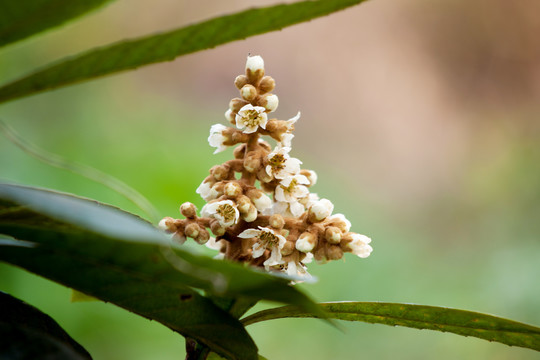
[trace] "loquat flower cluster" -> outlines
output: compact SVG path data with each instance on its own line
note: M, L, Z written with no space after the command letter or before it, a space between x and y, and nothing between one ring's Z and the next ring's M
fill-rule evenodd
M201 210L199 218L194 204L185 203L180 206L180 212L186 219L163 218L160 223L160 228L173 235L173 239L182 244L188 237L219 251L219 257L250 264L271 271L283 271L292 276L309 277L306 266L313 258L319 262L341 259L347 251L365 259L372 252L371 239L366 236L350 232L351 224L342 214L332 214L335 206L327 199L321 199L309 190L318 180L314 171L301 168L302 162L290 155L295 123L300 119L300 113L288 120L269 119L269 114L275 111L279 105L278 97L272 93L276 84L273 78L265 75L264 62L260 56L248 56L244 75L239 76L234 80L241 97L232 99L225 116L232 126L216 124L211 127L208 141L217 153L235 145L234 158L210 169L210 174L195 191L207 202ZM274 148L260 136L268 136L277 143ZM216 238L211 237L208 228Z

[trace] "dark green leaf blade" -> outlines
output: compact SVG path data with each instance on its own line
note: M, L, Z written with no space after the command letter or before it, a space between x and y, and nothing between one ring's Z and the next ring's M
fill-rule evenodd
M140 265L148 264L143 270L153 274L158 273L162 279L202 289L220 296L235 298L241 297L256 300L264 299L296 305L324 317L322 310L306 295L288 284L290 279L276 276L254 270L232 262L216 260L171 247L167 237L147 222L133 215L108 205L62 193L27 187L5 184L0 184L0 232L18 239L38 242L69 251L75 256L83 256L98 262L110 261L109 254L135 253L141 258L147 260ZM86 237L66 236L66 230L80 232L83 228L82 234ZM40 232L50 236L34 237L36 226ZM129 259L116 258L112 261L126 262L130 266ZM160 259L160 264L149 263L148 259Z
M235 14L219 17L168 32L125 41L89 51L58 62L0 88L0 103L56 88L125 70L133 69L149 64L172 60L176 57L211 48L225 43L276 30L335 12L360 3L366 0L319 0L317 1L303 1L291 4L284 4L247 10Z
M540 328L514 321L490 315L463 310L431 306L395 303L371 302L335 302L319 304L326 310L328 317L341 320L354 321L409 327L419 329L427 329L453 333L464 336L471 336L512 346L517 346L540 351ZM311 314L290 306L261 311L241 320L246 325L268 320L291 317L317 317Z
M153 273L148 271L147 256L156 256L155 261L159 262L158 252L131 251L125 248L104 248L98 239L87 234L70 231L64 233L43 231L38 228L17 229L1 224L0 229L13 233L38 232L40 237L50 240L70 242L68 239L76 238L93 242L103 253L100 259L86 255L83 247L79 252L67 247L60 248L48 243L40 243L33 247L0 246L0 260L16 265L42 276L100 299L112 303L149 319L155 320L185 336L193 337L220 354L234 359L253 358L256 354L257 348L243 327L231 315L215 306L211 301L179 283L160 279L158 270ZM115 256L116 251L124 251L121 255ZM116 261L119 256L123 257L121 261Z
M10 295L0 292L0 359L29 359L46 358L62 360L91 360L90 354L79 344L68 335L53 319L36 308Z
M21 40L50 28L58 26L74 18L78 17L99 7L112 0L5 0L0 1L0 47Z

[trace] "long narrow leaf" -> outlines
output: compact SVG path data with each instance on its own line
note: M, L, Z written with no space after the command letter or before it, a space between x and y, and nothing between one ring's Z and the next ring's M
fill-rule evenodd
M60 255L75 258L80 257L94 263L133 267L142 273L185 286L195 287L221 296L271 300L299 306L309 311L324 315L320 308L310 299L296 288L288 285L289 279L275 276L248 268L232 262L215 260L205 256L196 255L182 249L171 247L169 239L146 221L126 212L94 201L56 192L7 184L0 184L0 234L9 235L16 239L39 243L40 247L29 251L36 251L46 246L56 249ZM71 232L80 236L70 236Z
M354 321L409 327L419 329L427 329L453 333L465 336L471 336L490 341L494 341L508 345L528 348L540 351L540 328L494 316L475 312L448 308L410 304L371 302L337 302L320 304L326 311L329 317L341 320ZM242 319L243 325L249 325L257 322L275 319L293 317L299 317L308 318L317 316L290 306L286 306L262 311Z
M310 0L294 3L247 10L231 15L223 16L168 32L121 42L104 47L91 50L48 66L39 71L8 84L0 88L0 103L56 88L125 70L132 69L157 62L170 61L179 56L218 46L225 43L272 31L335 12L360 3L366 0Z
M2 0L0 3L0 47L23 39L53 27L58 26L74 18L78 17L103 5L112 0Z

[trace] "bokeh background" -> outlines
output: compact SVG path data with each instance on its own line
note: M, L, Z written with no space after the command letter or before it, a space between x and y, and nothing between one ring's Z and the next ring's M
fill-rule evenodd
M320 175L314 191L328 199L353 222L353 230L373 237L374 252L367 260L348 255L344 261L310 266L310 272L319 278L319 283L300 285L319 301L353 300L406 302L470 309L540 325L540 81L540 2L535 0L401 1L376 0L320 19L159 64L1 105L0 117L36 145L74 161L87 164L115 176L139 190L156 205L162 216L176 216L179 203L190 200L200 208L204 203L194 192L210 167L233 156L230 150L216 156L206 142L210 125L225 121L223 114L231 97L238 96L232 80L242 72L247 53L263 55L268 73L276 79L280 106L275 115L286 120L301 111L292 153ZM320 321L291 319L253 325L249 329L263 355L271 359L539 359L534 351L448 334L360 323L343 323L343 333ZM117 40L163 30L250 7L274 4L270 1L235 1L119 0L81 20L4 49L0 57L0 78L4 83L56 59ZM127 359L179 359L184 357L183 338L159 324L140 318L110 304L96 302L70 303L68 289L5 264L0 264L0 288L33 304L53 317L98 360ZM101 185L41 163L28 156L2 137L0 141L0 178L4 181L47 187L90 197L140 213L131 203Z

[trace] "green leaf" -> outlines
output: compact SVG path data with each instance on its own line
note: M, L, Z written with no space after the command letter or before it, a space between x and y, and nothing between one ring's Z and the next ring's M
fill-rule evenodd
M87 360L92 358L87 351L67 334L53 319L36 308L0 291L0 359L43 359L47 358L61 360Z
M528 348L540 351L540 328L514 321L490 315L474 312L449 308L409 304L374 302L337 302L320 304L326 311L329 317L341 320L358 321L396 326L401 326L419 329L427 329L453 333L458 335L471 336L490 341L494 341L508 345ZM260 311L241 320L246 326L257 322L275 319L293 317L317 317L317 316L290 306Z
M0 88L0 103L48 90L117 72L136 68L157 62L170 61L177 57L217 46L229 42L272 31L335 12L360 3L366 0L319 0L317 1L303 1L291 4L284 4L247 10L235 14L218 17L196 24L163 33L121 42L104 47L90 50L45 67L41 70L6 85Z
M208 257L193 254L180 248L173 248L169 239L160 231L147 222L134 215L104 204L62 193L34 188L0 183L0 234L9 235L19 240L33 241L65 252L65 256L74 258L80 256L92 262L133 266L133 261L137 261L137 270L173 282L202 289L218 296L234 298L263 299L295 305L324 317L324 313L317 304L296 288L288 284L291 278L284 276L276 276L228 261L215 260ZM22 250L35 251L40 249L26 248ZM2 199L6 202L2 208ZM71 236L72 232L78 236Z
M193 338L218 353L233 358L252 358L256 356L256 348L240 323L225 311L217 307L212 301L189 288L193 286L221 296L272 300L295 304L325 316L321 309L305 295L288 284L289 280L253 270L230 262L215 260L170 247L170 240L147 222L133 215L103 204L61 193L14 185L0 184L0 233L17 239L0 242L0 260L16 265L102 300L111 302L150 319L154 319L186 336Z
M2 0L0 3L0 47L23 39L53 27L58 26L74 18L78 17L103 5L112 0L8 0Z

